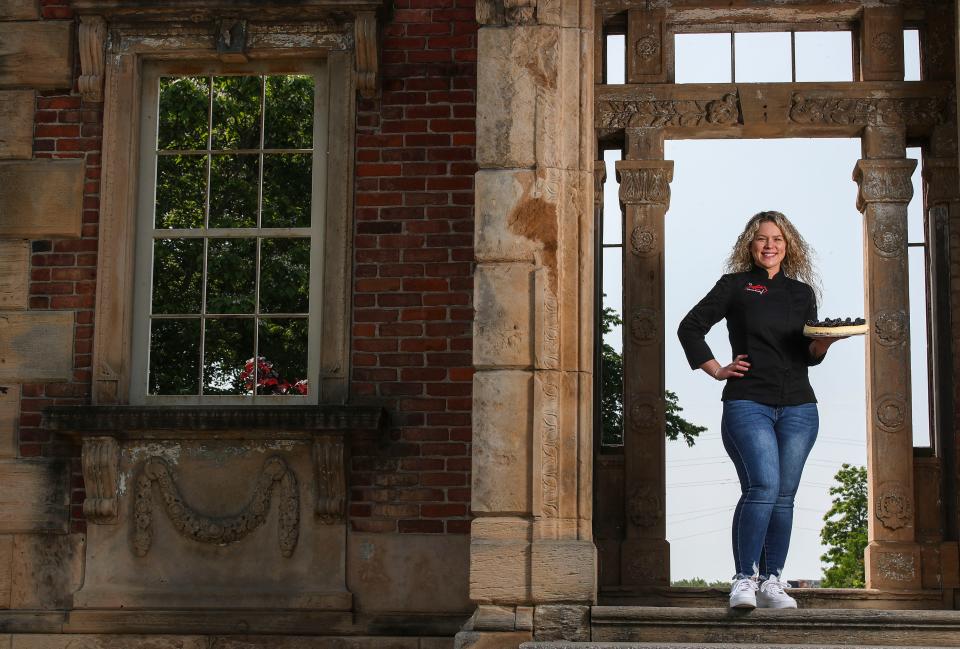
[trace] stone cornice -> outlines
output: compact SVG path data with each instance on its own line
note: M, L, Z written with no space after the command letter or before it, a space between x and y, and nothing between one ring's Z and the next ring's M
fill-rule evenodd
M383 408L376 406L323 405L319 406L240 406L218 407L200 406L168 407L112 406L58 406L45 409L42 424L47 430L56 431L68 437L114 436L120 439L214 439L309 438L318 433L329 434L357 432L374 432L384 429L387 414Z
M279 20L309 20L331 15L348 15L381 10L385 4L383 0L277 0L266 3L261 0L72 0L70 4L75 11L82 14L99 14L109 18L142 19L165 19L208 20L223 15L248 18L262 21Z

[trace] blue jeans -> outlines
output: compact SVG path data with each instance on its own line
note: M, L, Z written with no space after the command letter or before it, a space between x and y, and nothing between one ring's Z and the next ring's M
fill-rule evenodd
M778 407L747 400L724 401L721 430L722 441L737 470L742 493L735 510L732 528L732 544L737 578L758 576L762 579L774 574L779 578L786 559L792 528L794 501L805 462L817 436L819 421L816 403Z

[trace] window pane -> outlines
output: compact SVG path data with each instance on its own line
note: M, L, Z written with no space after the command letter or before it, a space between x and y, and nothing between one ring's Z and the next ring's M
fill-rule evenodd
M729 33L719 33L717 34L676 34L675 39L675 83L727 83L731 81L731 38Z
M265 148L312 148L313 130L314 82L311 76L272 76L266 78Z
M255 282L255 239L209 239L208 255L207 298L206 312L211 314L226 313L253 313Z
M263 239L261 245L260 310L264 313L307 313L309 306L309 281L310 247L309 239L301 238L289 239Z
M908 204L907 211L907 242L912 243L924 243L926 240L923 222L922 170L922 151L920 147L907 147L906 152L906 157L917 161L918 163L912 174L913 196Z
M240 148L258 148L260 144L260 109L261 103L260 90L261 78L247 76L245 77L214 77L213 86L212 148L217 149Z
M796 82L812 81L853 81L852 56L852 40L850 31L837 31L833 32L795 32L796 74Z
M209 97L209 79L205 77L160 78L158 133L158 149L207 149Z
M156 314L199 314L201 309L201 290L203 259L203 240L195 237L190 239L160 239L154 241L154 257L152 303L152 311Z
M213 228L244 227L255 227L257 210L257 189L259 181L259 156L255 154L240 154L236 155L212 155L209 227Z
M200 325L200 319L154 319L151 324L150 364L149 377L149 393L154 394L185 395L195 395L199 393Z
M155 222L155 228L195 228L202 227L204 219L207 171L206 167L207 155L162 155L157 157L157 176Z
M908 251L909 275L911 370L913 446L930 446L928 387L927 313L927 305L925 283L925 249L920 247L909 247Z
M264 319L260 321L259 352L262 358L261 369L258 373L258 394L306 394L307 360L307 321L304 317L295 319Z
M904 30L904 80L909 81L916 81L921 80L920 51L919 34L918 30Z
M606 39L606 84L625 84L625 62L626 58L625 49L625 35L608 35Z
M789 32L769 32L765 33L734 33L735 61L735 82L790 82L792 78L792 62L790 36Z
M241 374L247 361L253 357L254 345L254 320L250 318L235 318L231 319L205 319L206 330L204 356L204 394L219 394L236 395L245 393L244 384Z
M616 179L615 161L621 159L621 152L617 150L607 150L603 152L606 169L606 178L604 182L603 195L602 244L621 244L623 235L622 215L618 195L619 185Z
M622 305L622 248L607 248L602 251L603 297L601 316L602 345L601 350L601 393L602 445L619 445L623 443L622 420L623 414Z
M262 221L263 227L310 227L311 217L312 160L311 154L270 154L264 156L263 216Z

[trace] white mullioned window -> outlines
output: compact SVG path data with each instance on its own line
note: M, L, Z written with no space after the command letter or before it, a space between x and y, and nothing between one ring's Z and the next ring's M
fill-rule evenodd
M248 65L151 63L144 65L142 86L139 186L136 232L136 267L130 403L317 403L322 302L327 136L327 69L324 61L305 61L294 64L254 63Z

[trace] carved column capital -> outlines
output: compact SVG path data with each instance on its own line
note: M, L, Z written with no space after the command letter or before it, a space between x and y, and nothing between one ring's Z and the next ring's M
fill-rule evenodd
M867 205L874 203L908 203L913 195L912 174L917 164L916 160L908 159L886 159L872 160L862 159L857 162L853 176L854 181L858 183L859 187L857 202L858 211L864 211Z
M94 102L103 102L103 96L105 47L107 32L107 24L105 19L98 15L81 15L78 33L81 64L81 75L78 80L78 86L84 100Z
M374 97L376 90L378 67L377 30L376 18L374 12L359 12L354 25L357 80L358 89L363 97L367 98Z
M958 168L957 158L925 158L922 173L926 188L927 200L929 204L951 202L960 200L960 174Z
M665 209L669 207L670 195L670 189L669 184L672 180L674 165L673 161L645 161L621 160L616 162L616 172L619 185L619 200L626 205L656 205L661 206Z
M606 178L606 166L604 160L596 160L594 167L594 202L595 208L601 208L603 204L603 195L604 185Z
M83 439L81 459L86 495L83 505L83 512L88 522L96 524L108 524L116 522L118 517L119 489L119 447L116 439L108 436L88 437Z

